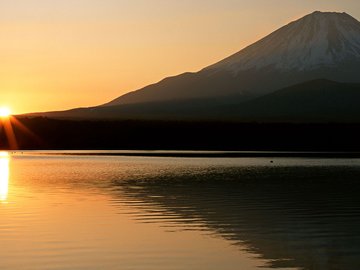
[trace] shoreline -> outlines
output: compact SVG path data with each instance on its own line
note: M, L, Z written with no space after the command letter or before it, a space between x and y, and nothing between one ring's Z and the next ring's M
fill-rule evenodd
M14 156L23 155L39 155L62 156L114 156L137 157L158 157L191 158L360 158L360 152L300 152L254 151L184 151L144 150L77 150L79 151L73 150L26 150L22 151L6 151Z

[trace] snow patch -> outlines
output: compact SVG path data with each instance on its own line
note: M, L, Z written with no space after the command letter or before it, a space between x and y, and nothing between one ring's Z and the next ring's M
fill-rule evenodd
M360 60L360 22L355 19L346 13L315 12L281 28L259 41L237 53L207 68L208 69L215 69L226 70L236 73L242 71L254 69L273 68L283 71L299 70L297 71L312 70L321 67L333 67L344 61L351 60Z

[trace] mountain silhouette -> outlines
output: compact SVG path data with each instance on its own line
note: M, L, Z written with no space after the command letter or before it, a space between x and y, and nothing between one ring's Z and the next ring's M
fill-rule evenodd
M104 105L88 108L82 108L59 112L38 113L30 115L61 118L96 119L138 119L215 120L268 121L360 121L360 112L358 108L360 81L360 22L346 13L322 12L317 11L287 25L235 54L196 73L187 73L167 78L157 83L119 97Z
M167 78L158 83L124 95L105 105L113 105L178 100L215 97L221 98L236 95L236 98L248 99L299 83L316 79L329 79L341 82L360 82L359 74L360 62L360 22L345 13L315 12L296 21L290 23L257 42L229 57L196 73L185 73L178 76Z

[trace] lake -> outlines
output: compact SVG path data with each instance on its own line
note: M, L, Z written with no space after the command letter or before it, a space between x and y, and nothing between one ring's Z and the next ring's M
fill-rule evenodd
M360 159L353 158L239 157L235 158L219 157L122 156L91 153L53 152L44 153L31 151L22 153L0 153L0 269L237 269L360 269Z

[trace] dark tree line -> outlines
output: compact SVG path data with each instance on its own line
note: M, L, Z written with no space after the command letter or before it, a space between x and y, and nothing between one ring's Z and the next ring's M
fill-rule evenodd
M251 150L308 151L360 151L360 124L335 124L331 123L319 124L285 123L249 123L227 122L145 121L82 121L60 120L45 118L19 118L18 120L28 131L18 125L12 125L19 149L134 149L188 150ZM10 149L9 144L3 128L0 126L0 149Z

